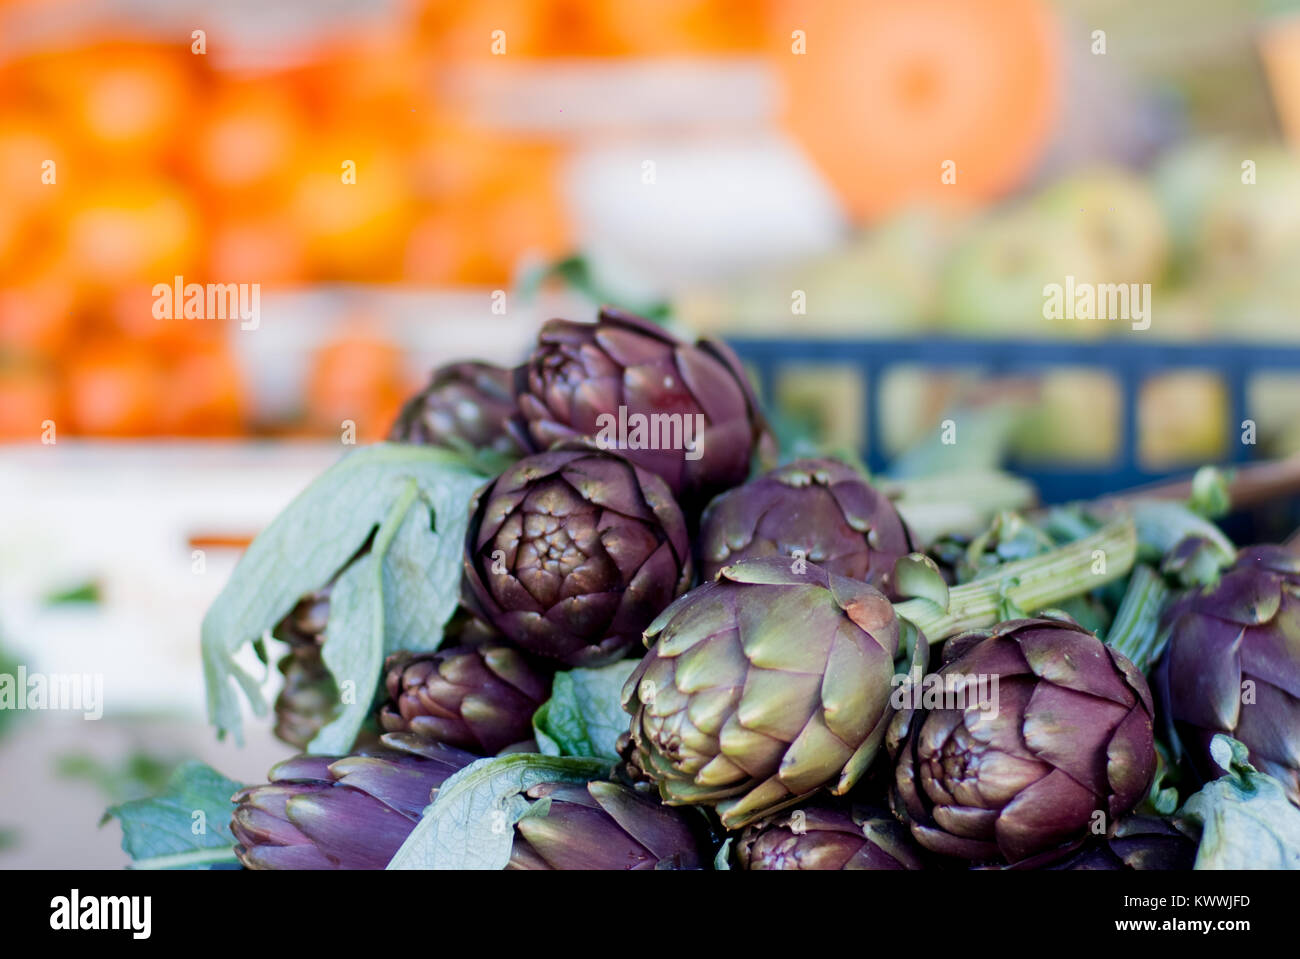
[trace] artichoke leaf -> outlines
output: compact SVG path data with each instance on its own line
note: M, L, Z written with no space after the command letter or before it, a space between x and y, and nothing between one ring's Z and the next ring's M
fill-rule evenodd
M1300 809L1290 803L1282 785L1273 777L1257 771L1247 761L1248 751L1243 744L1223 734L1216 734L1210 746L1215 763L1228 770L1227 775L1211 782L1189 798L1178 815L1176 824L1200 838L1194 868L1198 870L1242 869L1275 869L1300 870Z
M418 644L414 648L434 648L457 601L460 555L472 492L484 480L458 454L437 448L383 443L357 449L326 471L292 501L251 544L202 621L201 640L209 718L221 737L230 731L242 743L241 711L236 685L259 716L268 710L257 679L236 662L236 653L268 632L306 594L334 576L409 495L412 481L419 495L409 500L391 528L390 556L382 560L381 575L356 575L351 588L372 596L367 605L372 612L383 607L394 629L420 623L417 635L385 637L383 648L396 648L399 638ZM363 711L379 677L382 654L372 674L347 671L341 679L354 681ZM331 628L326 633L346 638L325 645L327 666L340 663L338 645L353 642L351 635ZM426 520L418 529L399 530L407 511ZM356 642L369 645L371 637L362 635ZM344 739L341 726L331 736ZM423 578L412 572L423 564Z
M438 790L435 800L424 812L423 817L389 863L389 870L453 869L498 870L509 864L516 823L531 810L525 791L544 782L565 782L581 784L607 776L612 765L604 759L546 756L528 753L518 753L479 760L449 777Z
M605 667L592 669L580 668L558 673L554 678L551 696L534 714L533 723L535 738L542 754L550 756L600 757L615 761L618 757L614 742L627 730L628 720L620 704L620 692L637 663L625 659Z

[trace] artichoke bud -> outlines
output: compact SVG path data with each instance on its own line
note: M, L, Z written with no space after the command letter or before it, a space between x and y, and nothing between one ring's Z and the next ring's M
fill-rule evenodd
M750 870L892 870L925 868L920 850L905 828L886 811L870 807L815 803L769 817L746 828L736 842L734 853L739 868Z
M693 569L685 518L662 480L623 457L578 443L524 458L478 492L472 503L464 567L464 600L517 648L573 666L595 667L616 660L636 646L651 619L691 585Z
M700 869L707 860L707 840L702 819L687 811L672 809L624 785L611 782L590 782L583 786L566 783L543 783L529 789L526 795L533 805L515 825L516 833L508 870L599 870Z
M915 549L911 534L891 501L869 484L855 468L833 459L802 459L780 467L724 493L711 502L702 516L698 546L703 580L712 580L725 565L750 559L790 557L793 572L800 573L799 565L814 564L833 574L867 581L895 599L897 595L893 579L895 562Z
M380 725L388 732L408 731L418 736L487 756L532 737L532 715L550 695L551 671L536 664L512 647L496 645L470 648L452 648L424 654L396 653L386 663L386 687L390 700L380 711Z
M605 307L594 324L552 319L542 326L533 356L514 375L521 427L537 450L545 450L562 440L582 436L600 438L602 447L618 449L638 466L661 477L688 514L695 517L712 496L745 481L753 458L773 459L774 442L747 376L734 352L722 342L707 340L687 344L648 320Z
M1175 747L1189 756L1194 770L1204 781L1221 775L1210 753L1215 733L1226 733L1247 746L1251 764L1281 782L1291 800L1300 806L1300 643L1294 638L1300 634L1300 559L1282 547L1267 545L1244 548L1216 584L1185 594L1167 610L1162 624L1170 639L1153 675Z
M671 805L700 804L715 806L724 826L732 830L797 802L827 786L840 795L856 783L877 751L890 715L890 690L901 627L888 600L874 587L809 566L804 574L794 574L783 559L751 560L723 568L716 581L703 585L670 605L645 631L651 648L624 685L621 702L632 718L629 734L633 764L654 781L664 801Z
M266 784L243 788L231 798L236 805L231 824L239 860L248 869L383 869L414 829L439 787L452 775L479 758L447 745L427 742L408 734L383 735L381 746L345 757L298 756L273 766Z
M1145 797L1156 769L1151 695L1145 680L1127 659L1070 620L1041 618L1010 621L955 637L946 644L942 669L926 679L928 696L895 714L886 742L896 762L892 804L921 846L939 854L983 862L1018 863L1052 850L1074 848L1089 836L1104 831Z
M433 372L428 385L405 403L388 435L389 441L420 445L429 445L464 451L490 450L504 458L515 459L527 452L526 445L518 439L513 425L518 417L518 408L514 400L512 371L481 362L461 362L440 367Z

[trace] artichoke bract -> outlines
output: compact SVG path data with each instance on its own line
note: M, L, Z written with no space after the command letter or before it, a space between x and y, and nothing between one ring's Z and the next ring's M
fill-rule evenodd
M532 714L550 695L551 671L534 665L525 655L512 648L498 645L473 648L452 648L424 654L396 653L386 663L386 688L391 701L380 711L380 725L388 732L410 732L422 738L444 743L487 756L532 737Z
M544 783L527 790L526 796L534 802L548 802L544 815L525 815L517 824L508 870L603 870L700 869L707 860L704 837L699 828L688 822L685 813L665 806L621 784L597 781L586 784Z
M705 510L701 521L698 546L702 579L712 579L722 567L738 561L776 556L807 560L836 575L865 580L890 595L894 563L915 549L910 532L890 500L872 488L852 466L830 459L802 459L776 469L716 497Z
M1235 562L1214 585L1189 594L1174 603L1164 619L1170 635L1167 649L1153 676L1163 709L1175 726L1176 740L1189 754L1197 773L1207 780L1221 775L1210 757L1210 743L1215 733L1228 733L1248 748L1251 763L1283 784L1291 800L1300 806L1300 558L1279 546L1257 546L1241 550Z
M792 810L747 827L736 842L735 855L740 868L750 870L913 870L924 868L919 849L903 826L886 812L868 807L849 808L819 804Z
M939 708L900 709L890 726L887 744L896 761L893 804L920 844L933 852L971 860L1016 862L1084 839L1098 824L1110 825L1144 798L1156 770L1151 693L1144 678L1126 658L1071 621L1043 618L1014 620L950 639L937 683L917 695L926 699L935 690Z
M638 644L642 631L664 607L688 588L694 575L685 519L662 479L617 455L590 448L558 449L522 459L477 493L471 507L464 571L465 602L517 647L571 666L596 666L616 660Z
M490 449L512 459L527 453L526 444L517 434L518 409L513 396L513 371L481 362L461 362L445 365L434 370L427 386L405 403L388 435L390 441L468 450Z
M629 741L630 763L654 781L668 804L714 804L725 827L736 828L796 802L827 786L842 795L860 778L878 748L890 716L891 680L900 640L900 624L889 601L874 587L807 565L802 573L792 572L790 561L769 559L735 564L667 608L646 630L646 642L654 644L623 687L622 705L632 716Z
M663 478L686 511L694 515L714 494L745 481L755 450L769 454L774 444L751 387L736 355L720 341L702 340L691 346L644 319L605 307L594 324L551 319L541 328L535 353L516 374L516 398L526 429L537 449L547 449L557 441L577 435L596 437L604 448L617 448L639 466Z
M385 746L342 758L302 755L280 762L269 772L269 783L240 790L231 800L237 804L230 828L237 842L236 853L241 863L249 869L383 869L413 830L442 783L479 757L446 745L423 741L408 734L388 734L381 738Z

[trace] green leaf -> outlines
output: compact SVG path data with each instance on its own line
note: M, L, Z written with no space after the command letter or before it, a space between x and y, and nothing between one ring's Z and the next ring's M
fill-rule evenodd
M236 861L233 851L235 841L229 827L232 812L231 797L242 787L201 762L189 761L177 768L163 793L153 798L133 800L109 808L100 823L117 818L123 830L122 848L133 858L133 868L166 868L180 866L199 866Z
M485 477L471 469L459 454L438 448L384 443L355 450L316 479L252 543L203 620L201 637L209 717L221 736L230 731L242 742L240 704L235 688L241 689L257 716L268 711L257 680L235 662L235 653L270 630L302 596L332 579L380 526L385 526L385 546L372 561L361 560L341 576L332 597L324 660L342 691L350 680L355 702L346 703L330 733L323 731L317 740L347 749L347 730L356 728L356 711L364 712L377 685L384 651L394 649L405 639L417 651L435 648L458 597L460 553L467 525L469 498Z
M439 869L502 870L509 861L514 835L514 824L527 813L530 805L523 792L543 782L583 783L608 775L611 765L604 760L519 753L479 760L450 777L439 789L434 802L426 809L420 822L395 855L387 868L398 870Z
M1291 804L1281 784L1272 777L1256 771L1247 761L1248 751L1242 743L1218 733L1210 744L1213 758L1228 774L1210 783L1188 799L1179 814L1181 822L1202 832L1194 869L1300 870L1300 809Z
M538 709L533 720L535 737L543 754L553 756L599 757L617 760L616 739L628 729L629 719L620 706L621 689L637 663L627 659L599 669L575 669L555 675L551 698Z

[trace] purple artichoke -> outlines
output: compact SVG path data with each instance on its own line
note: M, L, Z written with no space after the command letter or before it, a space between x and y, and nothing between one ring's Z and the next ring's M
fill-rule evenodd
M1205 780L1221 776L1210 756L1209 743L1216 732L1228 733L1248 748L1252 765L1282 782L1291 800L1300 806L1300 559L1282 547L1265 545L1241 549L1236 561L1216 584L1188 594L1173 604L1164 620L1169 633L1168 649L1153 675L1162 706L1198 774Z
M559 440L578 435L597 438L603 448L618 448L637 465L663 478L685 510L692 515L717 493L745 481L754 452L769 456L774 444L748 380L735 354L723 343L706 339L690 346L643 319L605 307L595 324L553 320L543 325L533 357L516 373L516 398L528 433L537 449L546 449Z
M740 868L748 870L895 870L924 868L919 849L903 826L886 812L866 807L847 807L819 804L794 809L747 827L736 842L735 855Z
M791 571L789 561L768 559L738 563L668 607L646 630L646 641L654 644L623 687L622 707L633 716L626 750L631 766L655 782L666 803L715 805L724 825L735 829L829 787L841 795L857 782L877 751L889 720L893 660L899 648L900 624L889 601L873 587L808 565L802 574Z
M544 815L527 815L516 824L516 834L508 870L605 870L700 869L707 860L705 842L699 828L688 820L690 813L671 809L625 786L609 782L590 782L584 786L561 783L544 783L528 790L526 796L535 802L545 800L550 802Z
M721 568L737 561L777 556L814 563L832 574L867 581L889 595L895 561L915 549L909 531L891 502L868 484L854 468L831 459L804 459L785 465L718 496L707 507L702 518L698 545L702 579L712 580Z
M252 869L383 869L414 828L444 780L479 758L452 747L425 741L408 734L389 734L381 738L385 747L341 758L301 755L277 764L269 773L270 783L241 789L231 800L237 804L230 827L238 843L236 854L245 867Z
M514 649L500 645L474 648L451 648L423 654L398 653L389 658L386 669L386 689L391 700L380 712L380 724L388 732L408 731L422 738L443 743L487 756L532 737L532 714L550 696L551 672L532 663L525 655Z
M1193 869L1197 851L1197 843L1174 827L1168 820L1159 817L1133 815L1120 820L1110 835L1090 841L1068 859L1046 867L1053 870L1091 870L1184 871Z
M615 661L637 645L644 627L691 584L693 569L685 519L663 480L617 455L589 448L557 449L522 459L476 495L471 507L464 576L466 602L520 649L574 666L594 666Z
M304 596L276 627L273 636L289 644L289 652L278 662L278 669L284 677L284 684L275 701L275 736L302 750L333 717L339 704L337 687L331 674L323 663L321 648L328 619L332 582L322 589Z
M1096 824L1111 824L1145 797L1156 768L1151 695L1145 680L1127 659L1072 622L1050 619L1019 619L952 639L945 648L945 664L937 674L952 697L942 709L901 709L891 724L887 742L896 761L893 806L920 844L933 852L973 860L1015 863L1059 847L1082 842Z
M427 386L405 403L389 433L390 441L466 450L491 449L512 460L528 452L516 434L515 422L518 418L518 408L513 398L513 371L480 362L463 362L445 365L435 370Z

